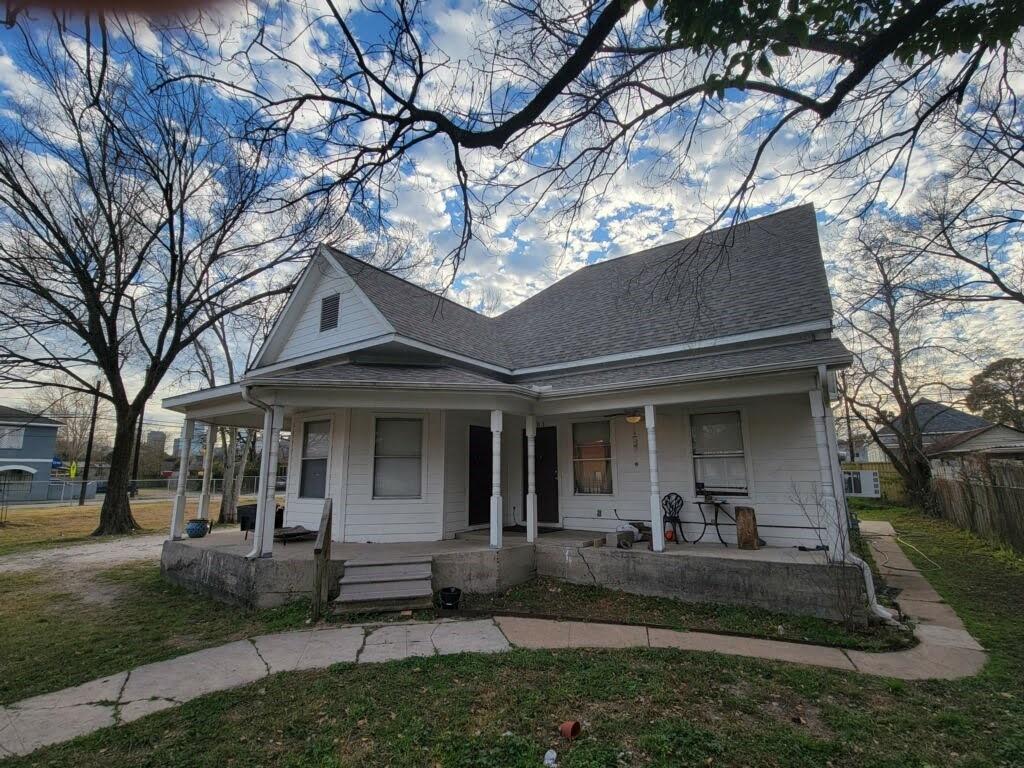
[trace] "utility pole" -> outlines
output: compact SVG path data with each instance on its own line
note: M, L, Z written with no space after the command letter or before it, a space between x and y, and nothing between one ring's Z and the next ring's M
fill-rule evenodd
M94 395L90 428L87 445L85 464L81 483L78 506L84 506L90 468L94 438L95 427L97 418L100 387L101 382L97 379Z

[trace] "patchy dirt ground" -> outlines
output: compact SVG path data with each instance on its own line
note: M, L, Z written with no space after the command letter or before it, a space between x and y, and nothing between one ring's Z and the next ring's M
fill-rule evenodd
M144 534L103 541L43 549L8 555L0 556L0 573L19 573L39 569L58 570L68 572L88 571L108 568L127 563L159 560L162 544L167 536L163 534Z

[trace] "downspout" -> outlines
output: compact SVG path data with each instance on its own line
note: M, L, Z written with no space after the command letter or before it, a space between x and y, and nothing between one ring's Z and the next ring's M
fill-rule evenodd
M841 523L845 528L844 533L848 541L849 523L849 514L842 484L836 485L837 481L841 481L842 473L838 466L838 447L835 438L834 425L829 429L831 411L829 407L827 369L825 365L818 365L818 382L824 405L826 430L829 442L830 455L829 459L833 476L833 485L834 499L842 518ZM893 612L878 603L874 585L873 575L867 562L851 551L847 545L842 562L850 563L860 568L865 584L869 613L874 617L889 625L901 626Z
M242 385L240 391L243 401L260 409L266 414L270 411L271 406L255 397L251 391L251 386ZM247 555L247 559L255 559L260 557L262 550L262 541L263 521L257 518L257 527L254 531L254 545L252 551ZM264 449L261 453L261 475L269 475L270 468L264 466L264 461L268 458L267 441L268 437L263 435ZM257 504L261 503L266 506L265 493L262 500L259 496L259 480L257 480ZM268 514L265 509L263 514ZM244 465L242 471L244 472Z

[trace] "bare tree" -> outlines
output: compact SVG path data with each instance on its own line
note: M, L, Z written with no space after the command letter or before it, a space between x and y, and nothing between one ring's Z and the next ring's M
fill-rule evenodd
M836 298L841 333L854 356L854 365L840 381L845 402L854 417L884 452L902 478L911 503L929 509L931 470L923 439L923 426L914 407L922 397L949 401L951 369L969 359L966 343L947 302L930 294L927 289L933 278L931 268L915 249L904 249L892 238L893 228L880 221L863 227L839 279L841 287ZM889 440L882 439L883 428Z
M802 161L792 172L815 172L819 183L840 178L854 186L851 196L867 207L885 179L904 176L915 146L945 109L957 107L980 77L1013 79L1003 71L1024 15L1014 0L879 2L763 3L752 0L716 0L698 4L676 0L589 0L582 3L501 1L487 8L492 14L471 39L472 51L454 61L434 43L433 7L419 2L363 3L350 14L333 0L295 5L269 22L259 7L227 33L208 24L193 25L180 48L201 63L189 76L215 80L258 104L254 126L297 147L315 149L309 194L340 194L342 202L384 215L402 166L414 165L420 153L446 151L455 175L452 223L457 242L448 256L454 274L474 234L474 223L507 204L524 214L541 215L549 202L569 228L632 160L637 143L656 133L653 184L687 179L702 136L713 124L730 126L743 171L722 199L714 200L712 222L741 214L757 183L789 172L768 162L773 143L796 131L807 135L794 146ZM222 54L240 66L238 79L225 78ZM293 30L301 30L316 42L296 49ZM241 37L242 46L220 44Z
M180 354L222 318L290 290L295 263L306 259L313 244L338 232L334 215L307 202L288 203L297 180L268 143L239 137L231 107L203 84L189 80L158 87L167 77L163 59L145 53L133 43L134 31L127 22L92 16L73 21L54 16L47 24L19 28L9 43L17 46L17 61L34 86L31 97L12 104L0 135L0 384L27 389L51 382L55 372L67 378L68 391L92 394L97 376L105 382L101 396L111 404L115 422L110 476L96 534L123 533L137 528L128 503L128 484L137 418Z
M84 459L92 418L92 395L73 389L77 382L67 376L59 373L52 378L52 383L33 389L26 398L27 409L34 414L45 415L62 422L57 434L56 448L57 454L67 461ZM107 401L101 401L97 415L96 438L97 444L110 444L112 410Z

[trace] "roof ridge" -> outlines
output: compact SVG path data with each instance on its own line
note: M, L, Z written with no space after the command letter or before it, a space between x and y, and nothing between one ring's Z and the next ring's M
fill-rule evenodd
M329 244L324 244L327 248L336 253L346 257L389 277L405 283L432 297L446 302L460 309L470 312L479 317L492 321L494 318L483 314L444 295L431 290L421 285L391 272Z

